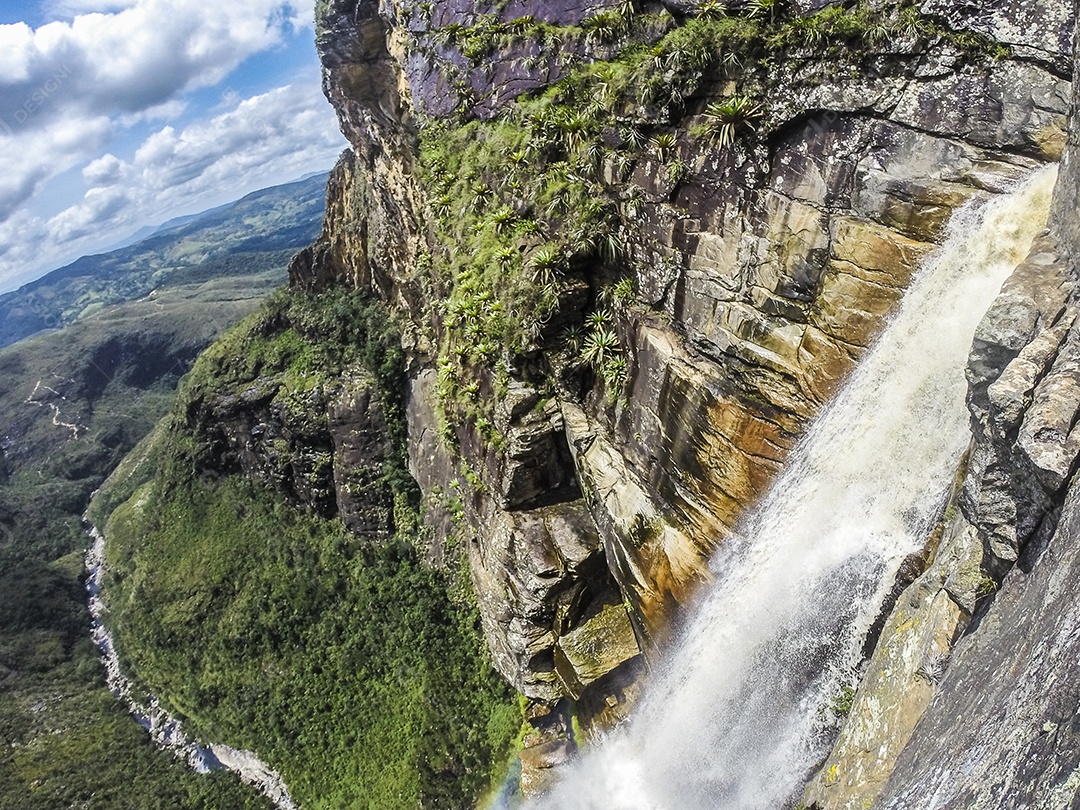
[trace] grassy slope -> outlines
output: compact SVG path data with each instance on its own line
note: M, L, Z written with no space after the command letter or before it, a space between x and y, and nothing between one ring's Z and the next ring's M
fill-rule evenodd
M283 282L289 251L273 251L266 265L208 263L187 269L181 283L164 285L155 296L103 309L62 330L45 333L0 350L0 614L0 808L135 808L264 808L270 805L231 776L198 777L167 753L160 752L103 687L103 673L89 636L80 556L86 541L79 518L93 492L111 469L170 407L178 380L202 348ZM79 435L54 423L53 404L60 410L59 421L79 425Z
M410 502L410 481L388 468L388 497L398 500L397 536L381 545L364 545L346 533L338 520L321 519L286 504L280 495L231 472L208 475L217 460L204 456L205 437L184 419L187 398L225 396L255 379L331 386L343 369L360 367L379 384L392 435L400 430L401 369L395 365L397 338L379 307L354 296L330 294L315 298L278 298L269 311L234 330L199 361L189 378L152 463L111 481L94 510L103 513L156 468L153 478L113 512L107 530L110 563L116 571L106 590L123 651L137 675L206 733L230 743L253 748L280 770L304 808L465 808L488 785L493 764L502 758L521 722L518 706L486 661L476 613L459 582L421 562L409 542L418 522L402 515L401 504Z
M176 385L201 350L230 325L251 311L285 277L280 262L277 270L249 278L225 279L164 289L153 298L112 307L61 331L42 334L0 350L0 525L0 547L11 543L5 554L51 560L82 546L84 537L79 519L91 492L170 407ZM53 421L79 426L78 437Z

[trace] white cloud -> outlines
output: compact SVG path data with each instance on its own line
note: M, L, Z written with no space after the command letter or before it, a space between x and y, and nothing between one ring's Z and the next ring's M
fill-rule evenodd
M107 154L88 164L82 171L83 178L90 187L114 184L119 181L124 167L123 161L111 154Z
M162 104L151 107L136 113L121 114L116 120L122 127L127 128L134 126L138 123L161 120L167 121L180 117L189 107L189 103L181 99L173 99Z
M165 102L182 90L215 83L249 56L281 42L310 4L265 0L231 0L217 4L203 0L141 0L116 12L79 14L69 22L53 22L34 30L23 24L0 26L0 108L9 120L28 105L34 108L20 123L31 127L39 116L80 107L93 112L123 110L134 113ZM45 90L50 104L35 105L33 97Z
M223 87L220 103L200 120L180 126L180 115L192 116L193 90L214 86L254 54L288 44L299 32L310 37L315 0L49 0L45 8L59 20L34 29L24 24L0 25L0 290L10 289L47 269L119 240L139 226L226 202L255 189L329 167L344 144L334 116L313 76L311 81L245 98ZM70 189L81 177L86 193L74 204L53 201L58 188ZM133 134L159 126L136 147L129 145Z
M92 188L85 195L80 204L71 207L50 219L45 226L49 244L58 246L72 243L90 236L97 236L103 227L113 221L130 222L130 212L124 210L130 208L133 201L130 190L118 186Z
M268 165L289 165L298 167L313 161L327 166L343 146L332 110L322 97L317 84L282 87L240 102L231 110L177 132L169 126L154 134L136 151L132 165L148 193L176 196L202 195L208 191L216 191L223 182L237 183L254 180Z
M165 120L183 110L182 93L219 82L249 56L280 44L312 15L312 0L152 0L107 1L63 0L54 9L74 15L69 21L48 23L35 30L24 24L0 25L0 218L8 217L49 179L100 152L109 127L128 127L138 121ZM77 138L66 137L74 130L83 133Z
M128 8L136 4L136 0L54 0L45 4L46 10L50 17L59 18L68 18L91 12L113 12Z
M32 261L32 255L24 236L34 237L43 235L42 221L25 209L16 212L5 220L0 222L0 269L0 291L9 286L8 279L18 277L20 273L20 263Z
M79 119L58 119L34 133L33 137L16 137L0 138L0 222L8 217L32 196L39 185L51 177L63 173L103 148L112 131L109 119L101 115Z
M238 103L232 110L178 132L172 127L166 127L150 136L135 153L132 167L138 171L146 188L171 194L183 193L186 183L200 187L228 177L235 177L258 171L269 162L295 158L302 160L305 154L336 154L342 144L331 110L322 98L317 85L283 87Z
M117 241L142 224L161 221L178 214L205 209L274 183L289 181L309 172L329 168L344 145L332 108L323 99L318 85L313 83L278 88L251 98L236 100L230 109L180 129L168 125L149 135L127 160L110 153L85 163L81 175L88 188L81 201L46 219L16 209L6 221L0 221L0 290L9 289L25 279L27 266L53 266Z

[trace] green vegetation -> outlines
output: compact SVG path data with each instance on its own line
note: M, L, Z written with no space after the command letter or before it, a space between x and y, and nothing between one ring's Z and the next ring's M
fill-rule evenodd
M0 350L0 420L6 440L0 458L0 810L53 810L60 807L137 810L270 808L270 804L229 774L198 776L170 754L159 750L106 689L97 651L90 640L82 568L86 538L80 519L92 493L117 463L171 406L175 385L199 351L285 278L284 259L268 269L225 263L193 267L185 284L163 284L155 297L106 308L62 330L39 335Z
M398 332L382 306L360 294L337 291L318 295L282 294L204 353L186 379L172 419L159 434L159 446L141 454L152 463L134 464L111 480L100 497L116 502L120 492L131 497L112 511L106 530L111 573L105 591L121 652L130 671L207 738L254 750L281 772L295 798L306 808L467 808L491 783L521 726L521 708L487 661L477 612L456 571L436 571L418 557L415 485L404 469L403 371ZM308 390L331 388L341 375L362 373L375 381L394 447L381 481L364 495L373 503L393 504L395 535L377 543L350 535L339 520L296 508L271 487L224 468L192 406L246 390L256 381L283 402Z
M77 553L49 565L28 561L6 567L0 575L0 810L55 810L62 807L83 807L98 810L173 810L180 807L207 810L267 810L272 806L228 773L198 777L168 753L156 750L145 733L105 689L98 654L89 637L89 625L80 578L81 556Z
M443 325L450 337L445 354L466 363L492 364L504 351L527 352L543 338L545 325L557 309L569 275L584 263L616 256L621 251L616 206L604 200L599 185L584 175L595 175L598 154L592 149L593 123L585 115L569 113L563 106L545 101L537 103L534 116L524 121L476 122L457 128L434 124L425 132L423 154L426 186L431 190L437 243L432 256L433 286L443 295ZM558 228L556 222L573 222L572 228ZM509 162L505 174L498 174L503 161ZM524 205L519 193L530 197Z
M45 333L0 350L0 423L8 440L0 459L0 534L11 538L10 548L0 548L0 559L52 561L86 545L80 518L94 489L170 408L177 383L203 348L248 312L284 278L285 266L279 263L275 269L253 276L227 277L190 285L166 286L153 298L111 307L57 332Z
M672 192L690 176L686 138L672 125L701 106L701 123L688 132L724 150L747 144L769 131L768 77L782 59L829 57L834 70L878 55L885 41L947 39L978 57L1003 55L998 45L968 33L949 32L907 3L876 9L864 1L831 6L808 16L787 16L781 2L759 0L742 16L729 16L719 4L707 2L680 26L670 20L651 29L660 34L654 43L639 40L647 19L629 2L586 19L579 28L553 30L529 18L505 22L490 14L471 26L446 26L435 33L440 45L457 47L474 60L526 38L546 48L553 40L584 38L591 45L603 44L614 57L577 66L553 86L519 98L490 121L427 120L421 132L421 182L428 193L432 249L416 263L426 275L429 297L439 303L439 325L429 336L439 348L440 394L448 423L462 424L491 418L472 391L473 381L493 372L497 385L517 359L544 350L586 349L585 360L613 393L625 382L626 370L615 327L586 334L567 322L577 318L583 279L617 280L624 272L627 233L640 212L641 190L623 182L646 160L645 176L663 176ZM704 104L701 92L729 86L737 88L723 99Z
M627 363L618 336L609 324L611 316L607 310L595 310L587 320L588 330L580 340L580 360L589 365L605 384L610 395L621 390L626 381ZM575 346L578 339L574 339Z
M718 141L721 146L728 146L734 143L739 132L745 129L753 130L755 121L761 116L761 106L746 96L736 95L721 101L709 103L705 111L707 122L703 132Z
M253 384L274 395L270 407L294 426L302 426L307 432L325 432L326 412L313 405L312 395L330 389L342 372L355 371L372 380L380 398L391 450L384 462L379 480L373 483L365 498L374 501L387 500L414 507L420 502L417 488L407 470L403 359L399 330L384 308L364 293L339 291L317 294L282 291L270 297L265 306L216 342L199 359L181 386L181 410L190 402L226 395ZM298 465L289 448L281 448L282 476L302 465L330 493L332 486L329 450L319 449L319 458L309 458L307 464ZM195 425L188 425L194 435L184 437L190 442L204 441L200 446L191 448L185 464L202 470L221 466L220 449L205 442L210 438Z
M600 176L605 162L615 154L599 141L601 125L595 109L580 107L574 94L561 85L535 99L522 101L509 116L495 122L473 122L459 127L433 122L422 135L423 181L431 193L435 247L428 263L430 288L441 309L439 391L444 407L454 412L453 422L491 420L472 386L480 368L496 369L496 384L505 378L507 355L526 355L557 340L559 330L552 327L582 284L583 270L615 269L625 251L618 205L606 195ZM495 443L499 437L485 431Z
M999 589L1000 583L994 578L985 572L980 570L976 581L975 592L976 600L981 599L994 593Z
M87 318L108 305L134 301L162 288L201 284L225 278L236 279L281 272L295 251L310 244L318 235L324 206L326 178L324 174L296 183L258 191L233 204L170 227L136 244L103 254L84 257L14 292L0 295L0 346L7 346L41 330L59 328Z
M952 31L920 12L912 0L883 5L860 0L849 0L806 15L791 15L782 0L753 0L741 15L730 14L722 2L703 0L694 15L678 24L669 14L643 14L629 1L586 18L579 26L553 27L529 16L503 21L498 14L481 15L470 25L454 23L415 38L410 44L438 63L461 98L460 114L467 118L470 107L478 101L466 70L443 52L452 48L490 78L498 51L504 60L518 59L529 72L553 58L581 73L599 64L637 67L629 94L647 119L659 111L664 119L683 110L684 102L699 90L703 82L722 78L755 81L754 68L775 66L779 59L828 56L849 66L868 56L878 55L887 42L948 41L975 57L1002 58L1010 53L1002 44L969 31ZM604 59L578 68L583 48ZM524 43L535 47L533 55L514 57Z
M476 615L458 571L435 572L418 557L417 492L405 465L399 336L383 310L358 295L281 296L206 353L190 376L174 418L129 458L92 507L95 520L109 523L114 572L108 596L131 669L210 737L255 749L282 770L298 798L311 807L466 807L485 787L520 726L521 710L485 662ZM880 10L857 1L792 18L779 1L755 0L746 16L731 16L711 0L683 24L643 14L629 0L572 28L490 17L437 32L436 45L458 49L475 69L485 69L496 49L541 42L539 61L584 42L611 58L571 68L561 82L518 100L493 121L427 122L422 132L421 179L429 193L431 250L416 261L439 317L428 335L436 349L445 425L469 422L495 447L501 441L489 412L512 365L551 349L582 375L593 374L613 399L625 385L629 365L619 337L637 295L625 272L627 233L647 195L671 194L690 177L682 121L700 112L701 125L688 133L722 149L748 149L771 131L768 75L786 58L828 58L825 70L855 66L892 41L947 40L976 58L1005 56L1003 46L968 32L949 32L908 3ZM74 325L0 350L0 572L0 808L265 807L229 776L197 777L153 747L104 689L97 657L87 638L79 553L85 542L79 519L91 492L169 407L177 380L200 350L283 277L283 261L318 232L322 179L301 194L291 189L267 211L241 206L112 255L84 260L0 300L0 345L53 326ZM363 497L386 508L394 537L363 545L335 519L290 507L280 490L238 474L236 458L221 459L193 403L268 386L276 413L316 433L326 427L309 403L353 371L375 381L393 448ZM331 495L331 451L323 447L298 460L282 439L280 469ZM465 518L460 494L447 497L457 522ZM461 479L478 490L481 477L464 465ZM851 696L843 692L833 710L847 712ZM424 2L412 12L431 17L434 5Z
M565 30L537 20L530 15L503 22L497 14L479 15L474 25L468 26L453 24L434 30L434 41L441 46L453 46L475 65L496 49L509 47L517 43L530 42L552 45L560 45Z
M834 697L830 707L833 714L838 717L844 717L848 715L853 707L856 694L856 689L849 684L845 684L840 687L838 692Z
M144 510L131 505L118 509L109 525L109 556L116 570L106 590L123 651L137 676L210 738L253 749L280 770L303 807L362 808L465 807L490 781L492 763L501 759L520 726L520 716L505 687L486 663L475 613L452 602L445 577L420 563L411 547L399 542L361 547L338 523L302 514L268 492L234 476L214 483L159 481L148 492Z

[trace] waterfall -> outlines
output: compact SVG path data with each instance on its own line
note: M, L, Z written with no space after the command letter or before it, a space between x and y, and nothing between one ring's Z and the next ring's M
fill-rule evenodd
M561 784L536 805L556 810L774 810L791 805L835 737L837 698L854 685L865 634L877 615L903 558L921 548L940 513L952 477L969 440L964 371L975 328L1010 273L1024 259L1036 235L1044 228L1057 169L1048 166L1012 193L959 210L952 218L944 244L925 261L899 309L838 396L816 420L765 497L753 508L711 563L717 580L701 601L678 645L657 669L633 720L611 733L567 770Z

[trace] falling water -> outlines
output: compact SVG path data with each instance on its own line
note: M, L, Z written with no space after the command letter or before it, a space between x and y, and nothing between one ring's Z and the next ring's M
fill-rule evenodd
M1049 166L1011 194L954 214L945 243L923 265L901 307L838 397L818 419L794 453L788 466L712 564L717 578L680 643L656 676L632 723L615 731L569 770L562 783L539 806L559 810L774 810L789 805L832 742L837 694L853 680L864 638L904 557L920 547L941 510L949 482L969 439L964 371L975 328L1010 272L1018 265L1045 224L1057 168Z

